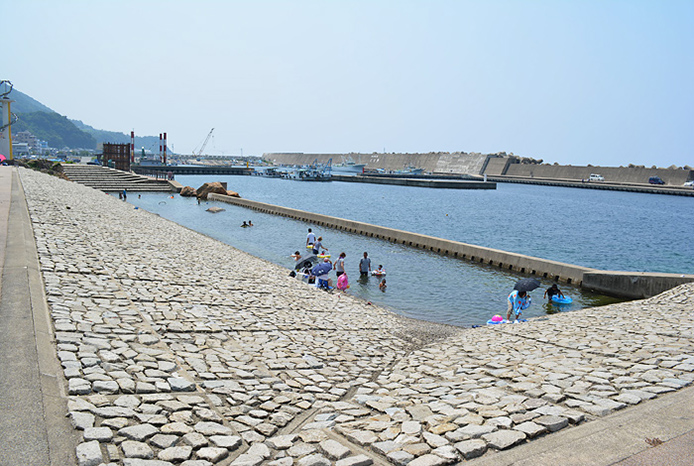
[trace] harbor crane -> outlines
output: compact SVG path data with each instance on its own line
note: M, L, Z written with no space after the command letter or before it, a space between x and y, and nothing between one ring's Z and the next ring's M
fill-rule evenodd
M214 128L212 128L208 134L202 145L197 153L193 150L193 156L198 157L200 157L202 154L212 135L214 130Z

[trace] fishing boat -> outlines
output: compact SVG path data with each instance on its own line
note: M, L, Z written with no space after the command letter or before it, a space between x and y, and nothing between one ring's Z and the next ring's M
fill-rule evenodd
M270 167L271 168L267 168L261 172L263 176L271 178L282 178L284 175L284 173L280 171L276 168Z
M318 165L317 158L312 164L306 167L298 169L291 173L289 177L291 179L301 181L331 181L332 176L331 172L332 164L332 158L325 165Z
M346 159L344 156L342 162L337 164L333 165L333 169L337 172L348 173L363 173L366 164L356 163L349 155Z

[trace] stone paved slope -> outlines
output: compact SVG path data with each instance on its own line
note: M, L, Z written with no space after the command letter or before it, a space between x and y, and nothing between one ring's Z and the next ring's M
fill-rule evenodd
M287 465L449 464L518 445L687 386L694 378L693 284L689 284L648 300L551 316L524 324L461 330L403 319L347 295L328 294L288 277L285 270L92 189L21 169L56 336L57 350L71 398L68 415L84 439L77 449L79 464L165 465L252 464Z

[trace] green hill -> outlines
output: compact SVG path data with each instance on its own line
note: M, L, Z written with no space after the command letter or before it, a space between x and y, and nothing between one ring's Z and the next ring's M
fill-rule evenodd
M69 120L65 117L53 112L36 111L29 113L17 113L19 120L12 127L13 132L28 131L38 138L47 141L50 147L61 149L65 147L73 149L96 149L96 140L92 135L80 130Z
M15 88L8 96L15 101L10 109L19 116L19 121L12 126L12 132L29 131L39 139L47 141L49 146L60 149L67 147L73 149L96 149L98 144L103 142L116 143L130 143L130 134L96 129L78 120L71 120L59 114L43 104ZM159 136L135 136L135 146L138 150L142 147L157 152L159 143Z
M27 95L15 89L7 96L16 102L11 104L11 110L15 113L26 113L39 112L56 113L48 107Z

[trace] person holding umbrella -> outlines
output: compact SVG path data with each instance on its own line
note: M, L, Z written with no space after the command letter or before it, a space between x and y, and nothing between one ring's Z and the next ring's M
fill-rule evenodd
M315 266L311 269L311 275L316 276L316 286L324 289L328 290L332 289L332 281L328 275L333 267L332 263L329 258L325 257L323 262Z
M528 292L533 290L540 286L540 282L538 280L531 278L527 278L518 281L514 287L514 290L509 294L508 298L507 321L511 321L511 317L512 313L515 313L515 320L519 320L523 310L527 309L531 303L531 300Z

